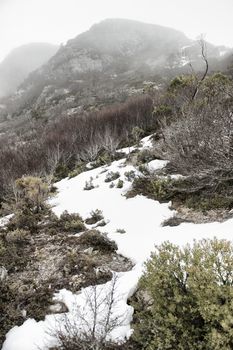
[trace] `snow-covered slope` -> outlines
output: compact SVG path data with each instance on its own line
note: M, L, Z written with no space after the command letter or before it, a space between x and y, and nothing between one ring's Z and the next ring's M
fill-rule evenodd
M127 199L124 195L132 184L126 179L125 172L133 170L138 174L138 170L127 163L125 158L114 162L110 165L87 171L71 179L65 179L56 184L58 191L57 196L51 200L54 212L59 215L65 210L80 213L83 217L87 217L91 210L99 209L103 211L107 225L98 229L108 233L108 237L116 241L120 253L131 259L135 265L131 271L119 273L112 278L116 280L116 285L114 289L114 301L112 319L118 319L119 323L110 334L111 338L119 342L129 337L132 331L130 325L133 313L133 308L127 304L127 299L133 294L136 289L138 281L143 271L143 263L149 257L154 245L167 240L177 244L182 245L188 242L192 243L193 239L209 238L214 237L232 239L232 231L233 219L220 223L197 224L185 223L175 227L162 227L161 222L175 214L169 207L169 203L162 204L142 196ZM44 321L37 322L31 319L27 320L22 326L14 328L7 334L7 338L3 346L3 350L29 350L46 349L55 344L55 340L51 333L57 326L61 327L64 321L63 314L48 315ZM93 322L93 316L91 312L89 302L93 292L93 287L87 287L77 294L73 294L67 290L62 290L55 296L56 300L64 301L70 311L66 315L71 323L82 331L85 326L82 321L82 316L77 321L77 314L84 315L86 320ZM106 310L106 300L112 288L113 281L95 287L102 303L98 313L98 323L101 333L101 326ZM120 173L120 179L124 181L123 188L111 187L105 182L106 174L111 171ZM165 165L166 161L152 161L149 171L155 171ZM95 187L91 190L84 190L85 184L91 180ZM144 147L150 147L150 142L147 137L143 142ZM116 232L120 229L124 229L125 233ZM112 182L116 185L119 179ZM129 152L129 148L124 151Z

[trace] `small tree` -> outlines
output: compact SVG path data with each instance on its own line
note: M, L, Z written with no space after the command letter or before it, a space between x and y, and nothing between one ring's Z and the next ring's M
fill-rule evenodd
M232 349L233 342L233 246L229 241L213 239L195 242L192 249L189 245L182 249L172 244L167 242L156 248L146 266L146 271L140 282L140 287L149 300L149 307L140 310L136 315L138 322L135 328L134 338L140 343L143 349L194 349L207 350ZM138 306L143 306L141 301Z
M29 176L27 177L23 177L15 181L14 188L15 203L14 206L14 215L8 224L8 228L15 229L20 228L18 229L25 228L31 231L35 230L43 215L48 212L48 205L46 204L46 200L48 197L49 192L49 188L47 184L43 182L40 178Z

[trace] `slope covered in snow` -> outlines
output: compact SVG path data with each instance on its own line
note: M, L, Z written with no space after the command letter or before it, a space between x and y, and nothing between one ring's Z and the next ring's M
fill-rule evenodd
M231 239L231 234L233 219L220 223L197 224L185 223L175 227L162 227L160 223L174 215L174 211L170 209L169 203L162 204L142 196L127 199L124 195L132 186L125 173L133 170L137 175L139 170L127 163L126 159L122 159L109 165L87 171L71 179L67 178L57 183L58 193L50 202L55 213L59 215L65 210L79 213L86 218L92 210L100 209L103 213L107 225L97 229L107 233L109 238L116 241L119 252L133 261L134 266L131 271L119 273L113 277L116 281L114 292L114 303L111 318L120 320L109 336L118 343L129 337L132 331L130 325L133 313L133 308L127 304L127 300L136 290L138 281L143 272L143 265L153 249L154 245L167 240L180 245L192 243L193 239L209 238L214 237ZM31 319L25 321L21 327L15 327L7 334L7 338L3 346L3 350L35 350L39 348L44 350L56 343L55 338L51 335L51 331L63 325L64 315L59 314L55 315L48 315L44 321L37 322ZM77 294L73 294L67 290L62 290L55 296L56 300L64 301L70 311L65 315L71 324L80 329L81 334L85 327L82 316L77 319L77 314L85 317L91 326L94 318L89 304L93 293L93 287L87 287ZM107 307L108 296L112 288L113 281L95 287L101 302L98 311L97 321L100 334ZM152 161L149 165L149 171L155 171L165 165L167 161ZM105 182L106 176L109 172L118 172L121 177L113 181L114 187L109 182ZM151 143L148 137L142 141L143 147L150 147ZM95 187L90 190L84 190L86 183L91 183ZM123 188L117 188L118 179L123 180ZM125 154L132 150L125 149ZM124 228L125 233L121 233Z

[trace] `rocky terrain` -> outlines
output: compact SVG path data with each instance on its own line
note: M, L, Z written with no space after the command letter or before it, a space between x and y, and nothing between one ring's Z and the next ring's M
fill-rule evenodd
M29 75L14 95L0 102L0 129L4 131L17 125L25 128L30 119L47 121L65 115L81 114L88 110L99 109L107 105L117 102L123 102L129 96L155 90L159 88L167 79L182 73L191 72L190 63L195 71L203 70L203 62L200 52L200 45L196 42L189 39L182 33L176 30L156 25L141 23L136 21L119 19L108 19L92 26L88 31L79 35L60 48L48 63ZM210 70L220 69L227 64L222 62L229 53L229 49L208 44L207 47Z
M95 25L88 31L69 41L45 64L29 75L13 95L1 99L0 114L0 340L3 350L82 350L201 349L231 349L233 342L232 302L233 266L232 226L233 222L233 152L232 119L233 97L232 52L228 49L190 40L182 33L169 28L126 20L110 19Z

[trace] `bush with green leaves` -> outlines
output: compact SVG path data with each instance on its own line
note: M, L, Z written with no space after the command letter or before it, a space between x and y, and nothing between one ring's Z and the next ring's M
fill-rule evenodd
M30 231L31 233L37 230L39 224L45 215L50 214L50 209L46 202L48 198L49 194L49 188L48 184L41 179L37 177L27 176L16 180L14 188L15 199L15 203L13 205L14 216L12 217L6 227L10 230L22 229Z
M51 215L49 227L55 229L59 232L74 233L79 233L86 230L86 227L82 218L78 213L68 213L68 211L64 211L60 216L58 219L58 217L54 215L54 216Z
M143 136L145 132L144 131L144 130L137 126L135 126L132 130L131 134L134 141L138 146L140 141L140 140Z
M86 224L91 225L95 224L100 221L104 219L102 211L98 209L94 210L96 211L92 210L92 212L91 210L90 217L88 217L85 221Z
M90 246L101 251L108 252L113 252L117 250L117 246L115 242L111 240L108 239L106 235L102 233L97 230L93 229L86 232L81 235L79 240L81 244L87 245L87 247L91 247Z
M119 178L120 177L120 173L119 172L115 172L111 171L106 174L105 182L111 182Z
M138 194L142 194L149 197L150 198L161 201L161 202L168 201L172 199L173 199L175 190L174 189L178 183L178 180L174 180L168 177L169 178L162 178L158 176L146 176L142 177L139 177L135 178L133 183L132 188L127 194L127 197L132 197Z
M93 183L93 177L90 177L89 181L86 181L85 183L84 190L89 190L87 191L94 189L95 187Z
M127 181L132 182L134 179L136 175L134 170L131 170L126 172L125 171L124 175L127 180Z
M118 188L123 188L124 182L123 180L119 179L116 186Z
M146 270L140 281L139 288L141 296L136 304L135 329L133 337L141 349L173 349L218 350L222 349L228 350L233 349L233 246L231 242L218 239L195 241L192 248L188 245L182 248L167 242L157 247L151 258L146 264Z

